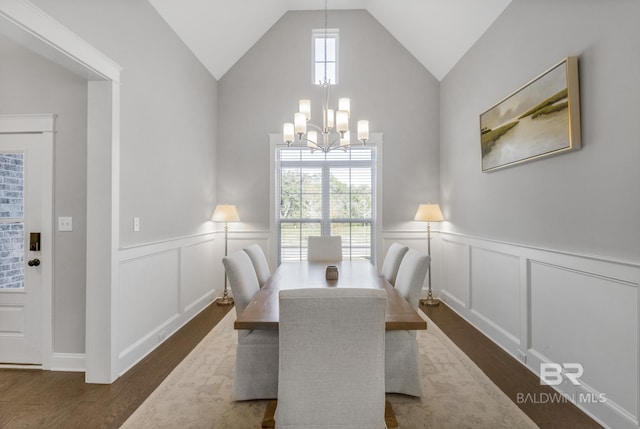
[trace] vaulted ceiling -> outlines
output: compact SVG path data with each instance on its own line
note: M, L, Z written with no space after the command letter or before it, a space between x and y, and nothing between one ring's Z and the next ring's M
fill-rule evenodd
M440 81L444 77L509 4L512 0L327 0L328 10L347 9L363 9L369 12L410 52ZM220 79L282 15L291 10L324 10L325 0L149 0L154 7L216 79Z

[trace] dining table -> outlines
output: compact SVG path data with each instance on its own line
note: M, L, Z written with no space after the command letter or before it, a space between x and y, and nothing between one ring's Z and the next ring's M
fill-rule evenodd
M337 262L286 261L280 264L263 286L254 296L252 300L238 316L234 324L234 328L240 330L277 330L279 323L279 291L289 289L337 287L346 288L376 288L385 289L387 293L385 330L427 330L427 323L404 297L383 277L376 270L369 260L346 260ZM335 266L337 270L337 279L327 279L327 266Z

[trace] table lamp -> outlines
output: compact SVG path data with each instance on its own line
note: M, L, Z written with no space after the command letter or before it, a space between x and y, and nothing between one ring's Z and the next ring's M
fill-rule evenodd
M430 257L430 222L439 222L444 220L441 210L438 204L427 204L420 204L416 213L414 220L419 221L427 221L428 254ZM439 300L433 298L431 284L431 264L428 270L428 295L426 299L420 301L429 306L438 306L440 302Z
M237 222L240 220L235 205L220 204L216 206L216 208L212 216L211 220L215 222L224 222L225 226L224 228L225 236L225 249L224 256L227 257L228 247L228 222ZM224 286L223 297L216 301L218 305L229 305L234 303L233 298L228 295L227 282L227 274L225 269Z

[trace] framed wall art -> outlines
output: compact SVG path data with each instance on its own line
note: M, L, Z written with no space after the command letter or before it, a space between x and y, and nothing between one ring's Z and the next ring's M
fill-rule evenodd
M534 160L575 150L581 148L578 67L578 57L568 57L496 104L480 115L480 128L482 163L482 171L486 172Z

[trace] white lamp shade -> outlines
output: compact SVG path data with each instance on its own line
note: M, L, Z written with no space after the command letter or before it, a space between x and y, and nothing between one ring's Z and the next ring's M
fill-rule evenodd
M294 124L292 123L284 123L283 126L283 141L289 143L293 141L294 139Z
M351 116L350 115L350 99L348 98L339 98L338 103L338 110L345 111L347 112L347 117Z
M306 114L299 112L294 114L294 122L295 132L299 134L305 134L307 130Z
M311 116L310 110L311 108L311 101L308 99L302 99L300 100L299 101L299 112L305 114L306 120L310 120Z
M236 206L234 205L220 204L222 205L217 205L215 210L212 216L211 220L215 222L235 222L240 221L237 211Z
M420 204L416 213L414 220L419 221L436 222L444 220L441 210L438 204Z
M363 141L369 139L369 124L368 120L359 120L357 123L357 131L358 139Z
M348 112L343 110L338 110L336 113L336 130L339 132L345 132L349 130L348 121Z

